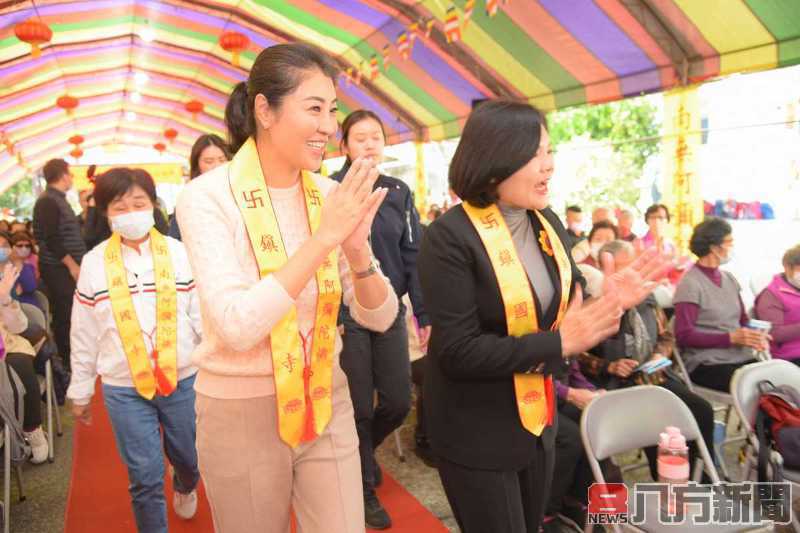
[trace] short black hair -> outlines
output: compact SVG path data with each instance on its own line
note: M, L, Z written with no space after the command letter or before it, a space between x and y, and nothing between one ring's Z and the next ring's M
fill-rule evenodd
M478 207L486 207L497 201L497 189L499 184L523 167L535 157L540 144L542 128L547 127L545 116L536 108L526 103L504 100L492 100L481 104L472 111L463 130L461 138L450 165L449 174L449 184L459 198Z
M619 239L619 231L616 225L611 222L606 220L602 220L594 224L589 234L588 240L591 241L593 237L598 230L605 229L609 229L613 231L615 240Z
M64 159L51 159L44 164L43 171L43 175L47 184L51 184L60 180L64 174L69 173L69 165Z
M95 185L94 195L97 209L103 214L107 213L108 206L116 199L122 196L136 186L141 187L146 193L152 202L155 208L157 199L154 181L150 175L145 171L141 169L135 169L123 167L120 167L111 169L97 177Z
M652 214L656 214L659 210L663 210L666 214L667 222L671 221L670 220L670 214L669 210L666 205L662 204L654 204L647 208L644 218L646 223Z
M720 218L712 217L703 221L694 228L689 245L690 251L698 257L703 257L708 255L711 251L711 246L720 246L726 237L732 233L732 228L728 222Z
M577 213L579 214L583 212L580 206L576 205L571 205L566 208L566 213L572 212Z

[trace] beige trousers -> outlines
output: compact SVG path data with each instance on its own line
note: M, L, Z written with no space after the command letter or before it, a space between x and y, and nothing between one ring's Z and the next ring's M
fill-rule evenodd
M200 469L211 507L215 531L219 533L288 533L290 526L290 512L295 513L299 533L365 533L360 460L352 405L347 385L334 390L332 419L323 434L314 441L291 449L279 438L275 397L271 396L241 400L215 399L198 393L196 401L197 425L197 447Z

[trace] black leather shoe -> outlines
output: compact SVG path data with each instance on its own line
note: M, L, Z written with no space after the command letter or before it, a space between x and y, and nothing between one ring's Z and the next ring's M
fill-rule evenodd
M381 530L390 528L392 524L389 516L376 496L372 495L364 499L365 519L365 524L368 529Z

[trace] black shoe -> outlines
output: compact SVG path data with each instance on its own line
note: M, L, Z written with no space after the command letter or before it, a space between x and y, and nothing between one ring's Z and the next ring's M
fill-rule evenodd
M437 468L438 464L438 461L437 457L432 450L427 440L428 439L420 439L416 441L416 445L414 449L414 452L425 465L431 468Z
M364 502L365 516L365 524L368 529L381 530L390 528L392 524L389 516L376 496L372 495L365 498Z

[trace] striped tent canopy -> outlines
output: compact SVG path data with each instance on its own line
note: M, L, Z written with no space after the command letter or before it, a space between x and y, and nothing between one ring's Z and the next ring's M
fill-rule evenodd
M244 78L260 50L276 43L302 40L318 45L335 57L344 72L338 81L341 114L360 108L374 109L386 123L390 142L433 140L457 136L474 101L495 96L525 99L547 110L579 104L609 101L737 72L780 67L800 62L800 0L141 0L0 0L0 190L5 188L53 157L65 157L72 148L67 139L77 134L84 136L84 148L107 144L151 146L161 141L167 150L185 158L194 139L203 132L224 133L223 110L232 85ZM27 20L43 24L53 33L49 41L41 43L41 55L33 58L30 45L14 33ZM248 37L238 66L233 65L231 52L220 46L221 35L232 32ZM55 105L64 94L77 98L79 106L69 113ZM189 113L184 105L193 99L203 103L203 112ZM150 81L138 88L134 77L146 74ZM163 137L167 128L178 131L173 141ZM137 114L135 122L124 119L129 110Z

